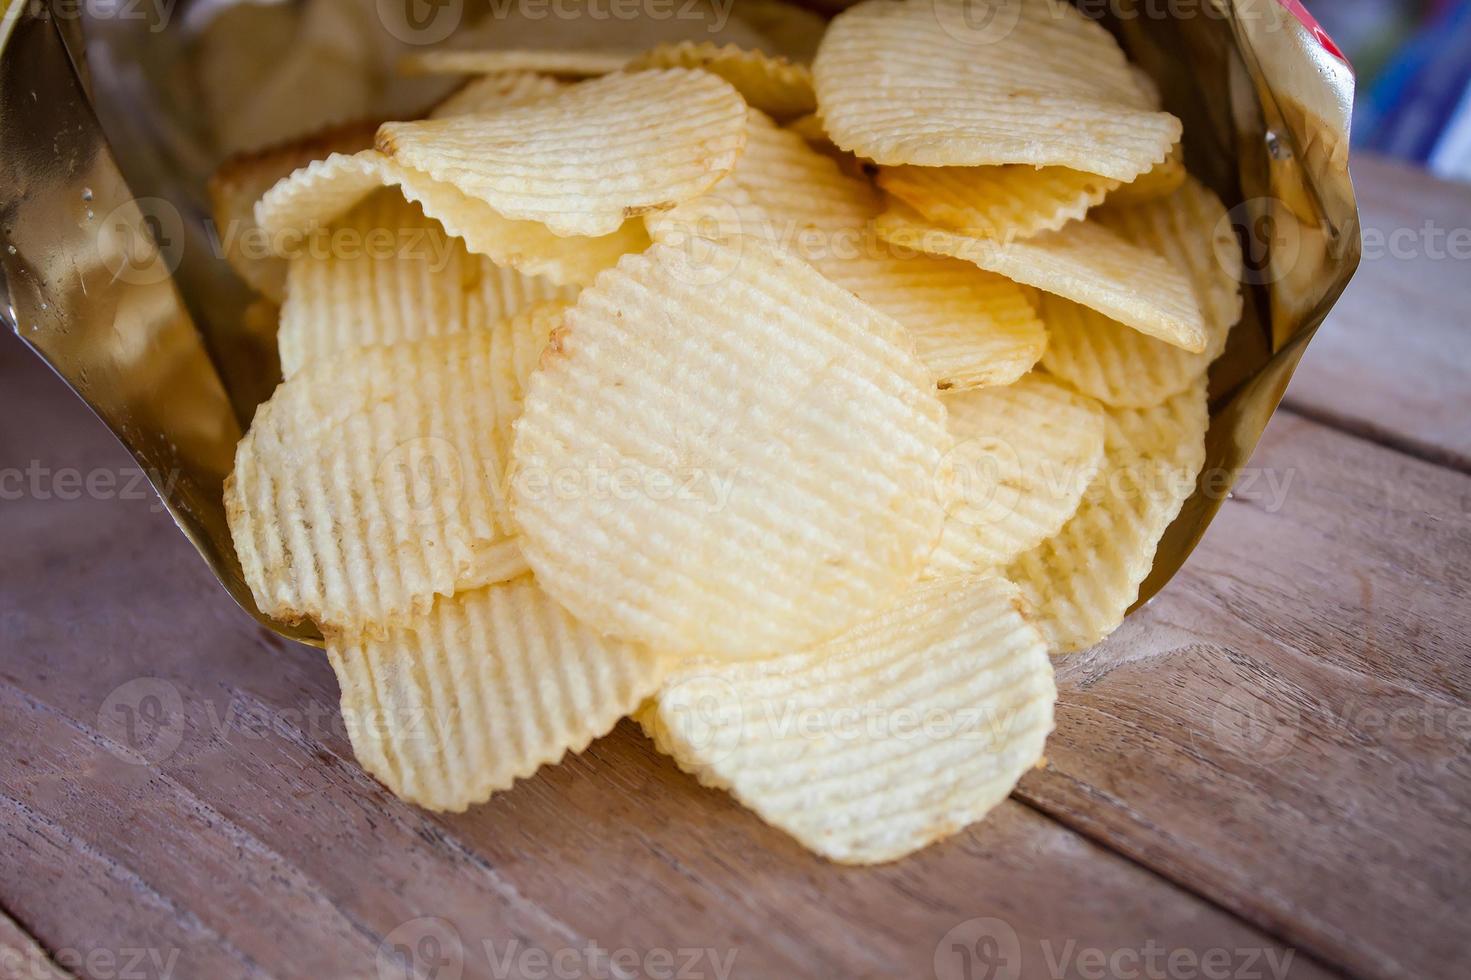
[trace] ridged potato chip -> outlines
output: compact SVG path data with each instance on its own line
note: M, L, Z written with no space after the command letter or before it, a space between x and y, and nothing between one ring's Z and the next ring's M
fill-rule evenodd
M1007 241L1061 228L1070 221L1082 218L1110 192L1121 185L1115 180L1063 167L1037 167L1022 165L969 167L927 167L905 166L881 168L877 176L878 185L929 221L973 235Z
M732 12L737 20L748 25L772 43L775 53L795 61L810 63L816 53L828 23L824 18L810 10L781 0L736 0Z
M637 54L638 50L549 49L540 48L485 50L437 49L408 54L400 62L400 70L409 74L484 74L525 71L577 78L596 77L620 70Z
M549 49L563 51L629 50L637 53L661 44L690 40L737 44L746 48L775 51L774 43L739 16L729 16L732 8L723 0L719 4L704 0L678 0L678 4L637 3L607 3L602 0L558 0L554 6L535 3L502 3L447 43L447 48L473 50Z
M429 118L435 119L495 110L506 106L525 104L555 93L567 84L551 76L528 72L504 72L471 79L435 106L429 113Z
M1109 195L1109 202L1116 204L1134 204L1141 203L1171 194L1183 183L1186 173L1183 156L1183 145L1177 142L1164 160L1132 181L1120 186ZM1130 65L1139 90L1150 107L1157 109L1161 107L1161 94L1157 84L1151 76L1139 67Z
M816 91L826 129L837 145L883 165L960 166L1019 164L1066 167L1126 182L1163 160L1182 132L1178 118L1147 106L1121 50L1108 31L1061 0L867 0L836 16L825 35L813 66Z
M629 219L611 234L595 237L566 237L555 234L538 222L508 219L482 201L468 196L453 186L401 165L374 149L350 155L334 154L298 170L269 189L255 206L256 223L270 235L272 242L294 242L343 214L383 185L398 186L406 198L419 204L427 216L437 219L449 234L462 238L470 251L487 256L495 264L514 268L528 275L540 275L558 284L585 284L628 252L639 252L649 244L642 221Z
M433 810L460 811L573 752L579 752L657 689L670 662L634 645L607 639L575 619L540 589L530 575L437 599L431 608L377 639L329 635L326 651L341 688L343 718L359 763L401 798Z
M1062 229L1008 242L977 237L930 224L902 204L895 201L873 224L878 234L896 246L959 258L1016 281L1071 299L1105 314L1130 327L1190 351L1204 350L1207 339L1203 314L1184 273L1161 255L1133 244L1092 219L1070 223Z
M269 188L301 167L335 153L350 153L371 147L378 122L358 122L327 130L308 138L252 153L237 155L226 160L209 179L208 190L216 235L224 257L247 284L277 304L281 304L285 294L286 262L274 252L255 219L254 204Z
M910 329L920 359L942 390L962 390L997 385L1008 385L1025 375L1042 357L1049 339L1042 321L1016 283L963 262L938 256L879 256L852 263L852 272L833 272L829 277L853 290L862 299Z
M948 445L943 409L902 328L796 258L752 238L726 243L703 241L689 250L658 244L642 255L627 257L579 296L529 385L525 411L517 424L511 497L524 552L543 586L579 617L610 633L674 654L745 657L800 647L838 633L912 584L936 543L951 489L943 461Z
M486 257L469 253L460 239L448 236L438 222L425 216L421 208L392 188L376 191L339 220L310 236L290 265L278 339L283 376L290 378L303 366L351 348L403 342L475 329L489 329L527 308L546 301L574 299L577 290L494 265Z
M669 208L702 193L731 172L745 143L746 105L730 84L708 72L669 69L617 74L571 86L531 105L511 106L494 112L413 122L385 123L377 133L377 149L401 164L450 185L469 198L482 201L507 219L539 222L557 236L599 236L615 233L628 218Z
M1011 385L942 395L955 448L952 453L958 495L946 518L941 540L926 569L927 577L972 573L1005 566L1013 559L1056 534L1073 515L1104 460L1105 412L1098 403L1045 376L1032 374Z
M1112 205L1126 205L1146 203L1172 194L1186 181L1187 173L1183 160L1183 150L1181 144L1176 144L1167 158L1131 182L1117 187L1106 197L1106 203Z
M741 95L748 105L779 121L789 120L815 111L816 102L810 69L806 65L793 63L785 58L728 44L720 46L712 42L685 41L676 44L662 45L635 58L628 66L629 70L668 68L687 68L708 71L728 81Z
M844 175L833 161L813 150L798 134L778 128L763 113L750 112L747 147L734 173L706 195L646 221L654 238L679 243L694 237L754 235L799 254L828 278L910 329L921 359L942 389L1009 383L1029 371L1041 355L1047 339L1041 322L1014 283L957 261L923 255L898 255L872 234L867 226L881 205L869 184Z
M1193 490L1205 459L1204 436L1209 422L1203 377L1190 387L1160 405L1144 409L1109 409L1106 415L1106 461L1077 511L1057 535L1013 561L1005 574L1021 588L1052 653L1061 654L1086 649L1118 628L1151 568L1157 544Z
M708 785L725 788L760 817L831 860L853 865L891 861L965 829L1005 799L1022 775L1041 759L1046 737L1052 728L1056 690L1046 648L1037 630L1024 619L1019 591L999 576L953 578L912 590L879 616L818 647L761 661L680 668L638 717L658 747Z
M1225 217L1225 208L1214 194L1192 178L1171 196L1127 209L1110 203L1100 211L1100 220L1136 245L1167 257L1187 274L1204 316L1208 343L1196 354L1144 335L1092 310L1055 296L1043 295L1041 309L1049 334L1049 344L1041 362L1044 368L1079 390L1113 406L1142 408L1157 404L1190 386L1224 350L1230 331L1242 314L1240 253Z
M304 368L258 409L250 429L237 448L234 470L224 486L227 518L246 581L262 611L282 621L314 620L321 628L367 634L427 609L435 597L509 578L525 571L502 495L514 419L519 414L521 389L558 317L534 309L494 330L471 331L388 347L360 348Z

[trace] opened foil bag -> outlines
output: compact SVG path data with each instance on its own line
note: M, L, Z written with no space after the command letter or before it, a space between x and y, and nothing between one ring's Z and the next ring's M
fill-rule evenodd
M206 178L228 152L331 122L318 116L404 118L433 102L444 79L395 79L390 62L409 48L451 41L479 0L333 0L315 14L287 3L234 8L207 0L9 0L0 29L0 249L5 295L0 317L96 411L150 476L176 522L239 604L281 635L319 644L315 628L274 622L259 612L242 577L225 519L222 490L241 432L280 379L271 326L250 313L253 294L225 263L206 197ZM1245 255L1245 316L1211 373L1207 462L1195 492L1163 539L1138 601L1154 595L1185 561L1253 451L1306 345L1353 274L1360 255L1359 224L1347 165L1353 72L1297 0L1078 0L1077 6L1113 29L1134 61L1156 79L1167 109L1183 119L1186 163L1226 204ZM200 73L241 71L240 90L226 106L212 100ZM390 67L380 75L318 75L366 50ZM320 46L304 59L293 54L303 31L315 31ZM229 45L242 49L237 68Z

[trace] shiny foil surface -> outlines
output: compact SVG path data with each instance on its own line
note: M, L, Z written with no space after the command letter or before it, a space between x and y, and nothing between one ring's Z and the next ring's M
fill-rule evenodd
M0 29L0 251L5 298L0 317L88 403L150 475L174 519L236 601L275 632L319 644L314 628L273 622L259 613L242 578L225 519L221 492L242 429L278 380L273 338L251 329L244 312L251 295L220 257L209 228L205 180L219 160L188 90L186 62L201 3L182 0L158 16L120 17L106 3L53 8L37 0L9 0ZM1166 108L1184 120L1187 165L1224 200L1245 253L1245 313L1224 356L1212 367L1207 461L1199 485L1162 541L1139 601L1153 596L1186 560L1258 442L1308 341L1349 281L1360 255L1358 219L1347 165L1353 73L1298 5L1275 0L1212 0L1175 4L1159 0L1078 0L1078 6L1113 29L1132 58L1159 83ZM828 12L843 4L813 3Z

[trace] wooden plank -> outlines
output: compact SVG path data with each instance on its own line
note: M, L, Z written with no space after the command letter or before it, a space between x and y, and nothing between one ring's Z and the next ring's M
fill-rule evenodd
M1257 452L1250 479L1225 506L1182 573L1111 640L1061 665L1059 727L1049 746L1050 766L1024 779L1021 795L1032 803L1318 955L1364 976L1453 977L1471 972L1471 948L1463 931L1471 906L1471 631L1466 584L1471 580L1471 479L1288 415L1278 415ZM1268 478L1287 488L1278 500Z
M234 607L166 518L148 501L30 492L0 508L7 560L0 567L0 689L7 751L0 754L0 900L48 949L151 950L174 963L172 977L371 976L386 948L418 949L426 915L453 927L466 977L489 976L512 942L590 969L589 942L606 951L626 947L651 974L663 951L692 950L705 977L735 953L733 976L926 976L942 953L941 976L986 975L973 952L984 928L1006 940L1014 930L1019 955L1000 976L1078 975L1175 957L1297 977L1327 976L1319 966L1217 908L1018 803L1008 802L986 824L904 862L870 870L826 865L728 800L678 772L626 724L594 747L463 816L432 816L395 800L356 767L335 712L336 686L320 652L275 640ZM34 407L0 416L0 466L74 467L83 474L126 471L130 461L56 383L0 355L0 388Z
M11 918L0 912L0 980L69 980L73 975L58 967L34 939Z
M1471 473L1471 322L1471 185L1447 183L1402 163L1361 156L1352 164L1364 232L1365 256L1354 280L1309 345L1286 396L1287 405L1314 417Z

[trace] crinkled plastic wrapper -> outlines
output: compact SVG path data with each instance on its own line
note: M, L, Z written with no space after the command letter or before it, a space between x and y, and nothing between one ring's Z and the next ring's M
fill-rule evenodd
M241 575L225 519L221 489L243 426L279 380L272 337L252 327L249 291L230 272L210 234L204 180L220 157L220 147L199 138L200 112L188 67L199 26L219 5L98 3L46 5L38 0L10 0L0 32L0 186L4 213L0 254L7 298L0 315L91 406L151 476L174 519L234 598L269 628L298 640L321 642L313 627L276 623L259 613ZM1154 595L1186 560L1255 447L1306 345L1349 280L1360 258L1359 226L1347 164L1353 72L1296 0L1076 0L1080 8L1111 26L1129 53L1159 84L1166 107L1184 120L1187 163L1226 202L1245 252L1245 318L1212 371L1207 463L1199 485L1159 547L1139 601Z

